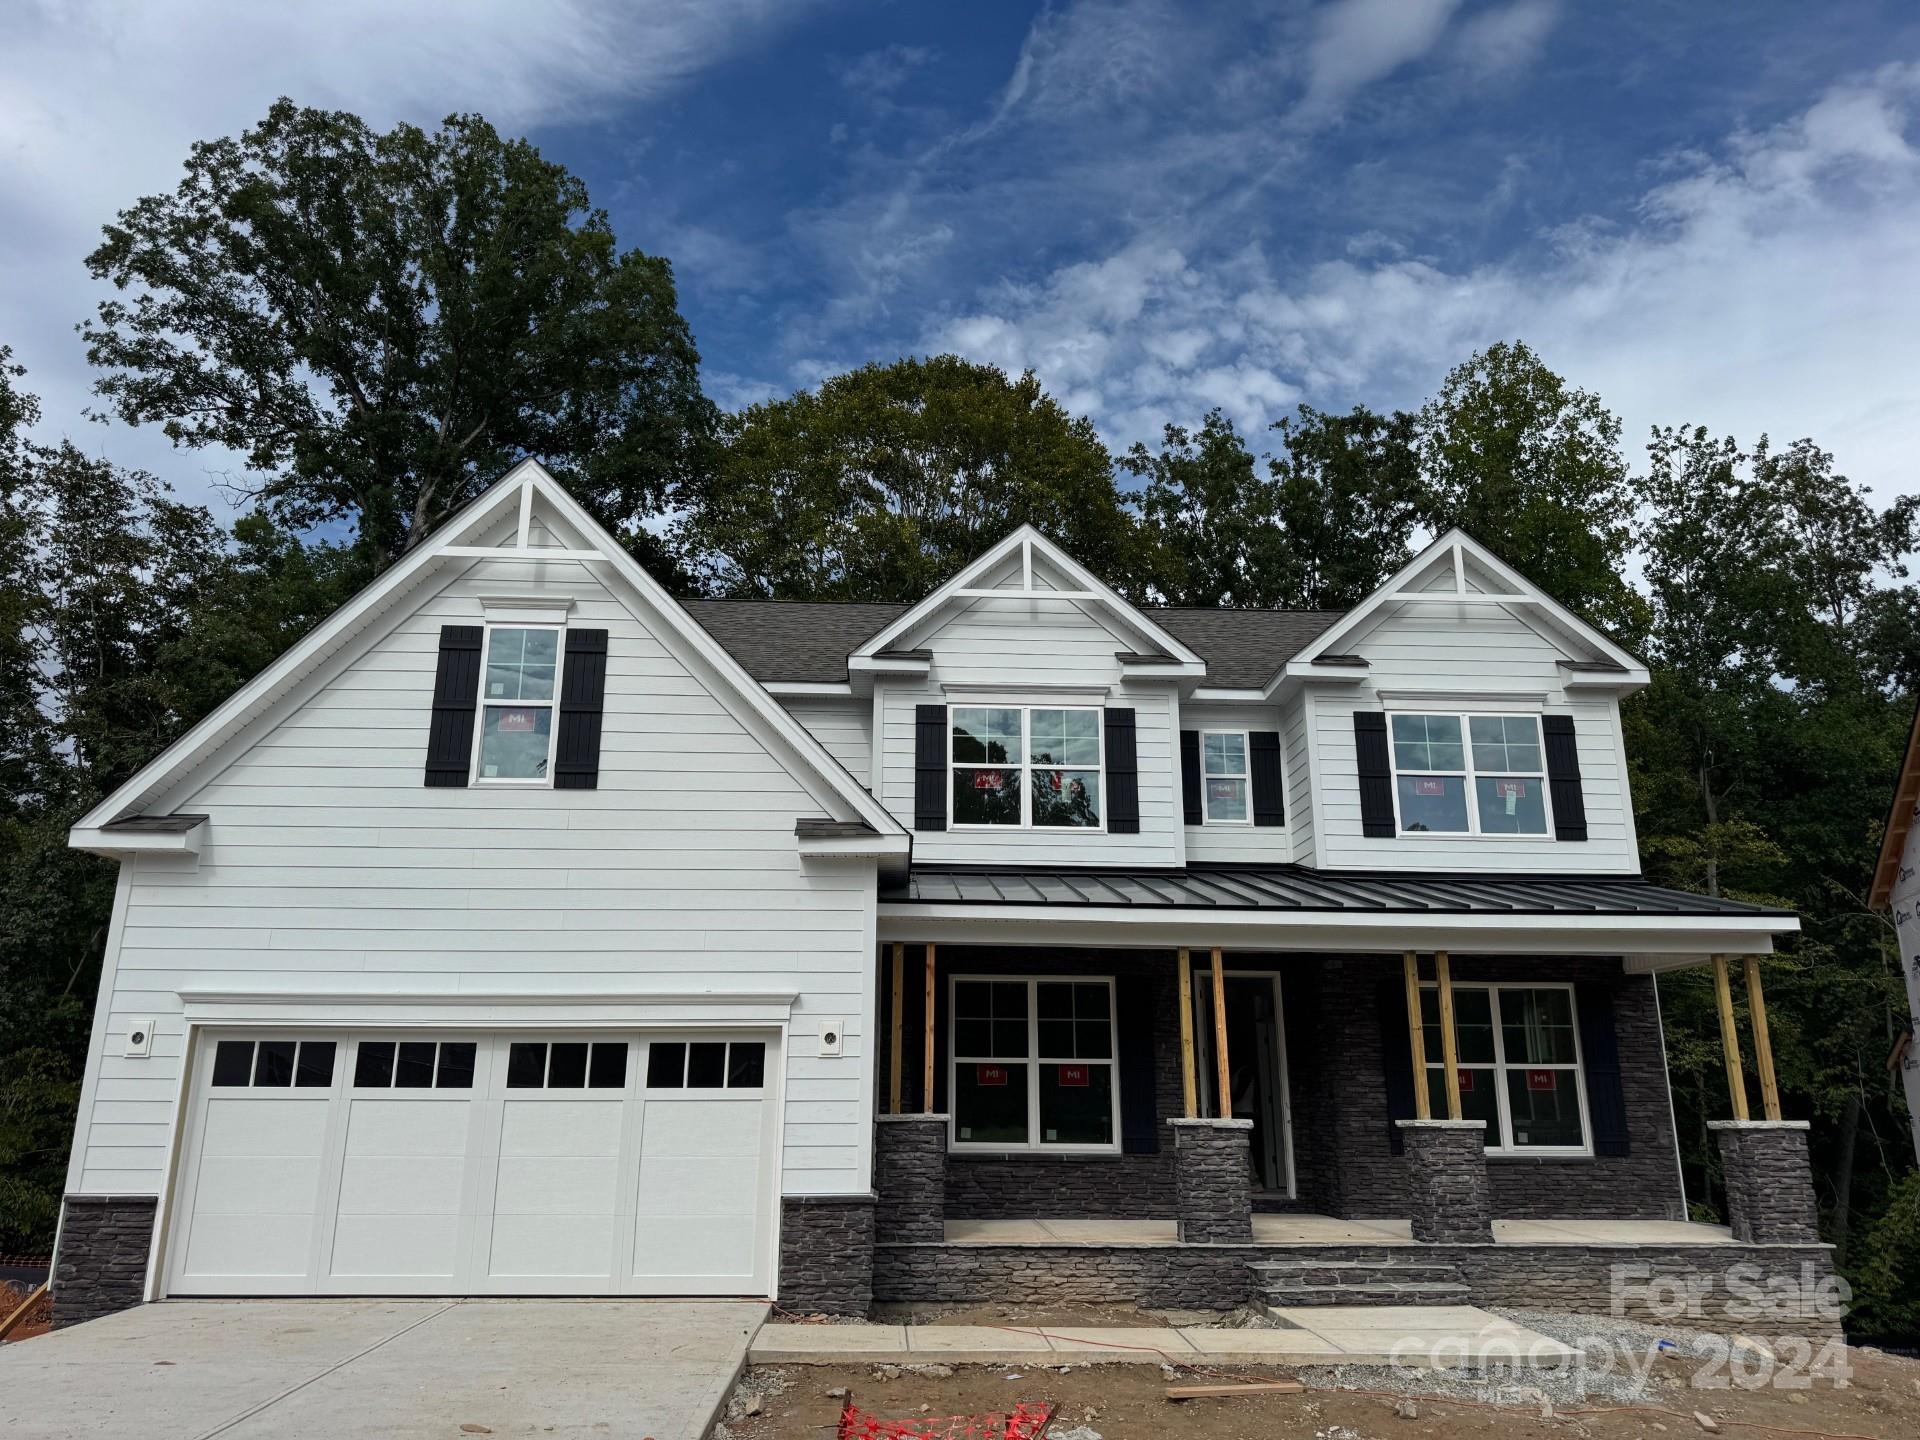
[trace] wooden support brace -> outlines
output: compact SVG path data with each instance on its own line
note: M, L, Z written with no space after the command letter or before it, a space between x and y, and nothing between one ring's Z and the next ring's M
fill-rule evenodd
M1448 953L1439 950L1435 955L1439 1017L1445 1085L1448 1104L1448 1118L1455 1121L1462 1119L1462 1107L1453 998Z
M1233 1112L1224 992L1223 950L1215 946L1211 953L1211 968L1218 1095L1218 1118L1232 1119Z
M1197 1119L1197 1082L1190 953L1187 948L1178 950L1177 1000L1180 1022L1183 1110L1184 1118Z
M1771 1046L1758 956L1750 955L1745 958L1744 966L1751 1022L1756 1050L1756 1059L1762 1091L1765 1119L1776 1122L1782 1119L1777 1080Z
M1724 1057L1734 1118L1742 1122L1750 1119L1738 1038L1731 996L1728 965L1725 955L1716 955L1712 957L1716 999Z
M925 947L923 1071L923 1100L922 1113L929 1114L934 1112L936 960L936 947L930 941Z
M896 941L892 948L891 966L890 1009L889 1114L902 1114L903 1100L904 1032L904 944Z
M1406 1005L1414 1083L1415 1115L1419 1120L1431 1119L1431 1105L1424 1045L1424 1033L1417 956L1409 950L1403 957Z

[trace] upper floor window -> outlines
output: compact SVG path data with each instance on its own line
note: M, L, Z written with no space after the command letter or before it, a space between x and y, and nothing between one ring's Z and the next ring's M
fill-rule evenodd
M995 706L953 706L950 710L951 823L955 826L1099 828L1102 824L1102 714L1098 708Z
M1589 1142L1573 990L1567 985L1453 985L1454 1024L1463 1119L1486 1121L1486 1148L1492 1152L1585 1151ZM1427 984L1421 994L1430 1107L1436 1117L1447 1113L1437 988Z
M1243 825L1251 823L1250 782L1247 733L1239 731L1203 731L1200 736L1204 792L1204 823L1210 825Z
M482 675L481 712L474 779L480 783L548 783L551 774L556 686L562 633L559 627L489 626Z
M1397 713L1390 716L1391 755L1399 830L1403 833L1448 833L1546 836L1550 833L1540 722L1536 715L1482 715Z

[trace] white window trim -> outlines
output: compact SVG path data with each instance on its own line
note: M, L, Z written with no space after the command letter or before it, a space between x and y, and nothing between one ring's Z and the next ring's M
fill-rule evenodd
M1453 983L1453 990L1485 990L1490 996L1494 1050L1494 1083L1499 1134L1487 1136L1486 1153L1497 1156L1582 1158L1593 1156L1592 1131L1586 1088L1577 995L1571 982L1488 982L1466 981ZM1537 1069L1573 1072L1583 1142L1576 1146L1520 1145L1509 1143L1513 1128L1505 1080L1508 1069L1522 1070ZM1510 1064L1505 1060L1503 1026L1500 1019L1499 992L1511 990L1521 991L1545 989L1564 990L1568 995L1575 1055L1572 1064ZM1429 1055L1426 1068L1429 1072L1444 1068L1444 1061ZM1421 990L1437 992L1437 982L1422 982ZM1462 1064L1459 1068L1486 1069L1485 1064Z
M1228 727L1199 730L1199 753L1202 797L1201 814L1203 827L1243 829L1254 825L1254 802L1251 789L1251 755L1250 732L1245 729ZM1246 811L1244 818L1237 820L1212 818L1208 807L1206 787L1208 779L1241 779L1245 785ZM1213 735L1238 736L1242 743L1243 770L1233 775L1212 775L1206 768L1206 739Z
M1082 701L1053 700L992 702L971 699L948 702L946 713L946 760L945 793L948 830L974 834L1027 833L1070 835L1097 835L1107 833L1109 797L1105 767L1105 722L1104 705ZM1100 794L1100 824L1094 827L1048 826L1034 824L1032 773L1036 768L1050 770L1096 770ZM1016 825L961 823L954 818L953 786L954 772L958 769L1019 769L1022 774L1020 824ZM954 756L954 711L959 708L1013 709L1020 711L1022 761L1015 765L957 761ZM1088 710L1095 714L1098 761L1093 767L1049 764L1036 766L1032 758L1031 715L1035 709Z
M949 1118L948 1149L960 1153L1058 1153L1117 1154L1121 1152L1121 1117L1123 1113L1117 1035L1117 988L1113 976L1085 975L966 974L949 976L947 991L947 1090ZM1050 1143L1031 1138L1040 1134L1040 1096L1039 1073L1041 1064L1073 1064L1106 1065L1111 1068L1112 1142L1102 1145ZM960 1141L956 1098L958 1068L962 1064L1024 1064L1027 1068L1027 1139L1026 1143ZM1044 1058L1039 1054L1037 988L1040 983L1105 984L1109 998L1110 1058L1085 1060L1075 1057ZM1028 991L1028 1054L1024 1059L1008 1057L960 1058L956 1043L958 984L976 982L1026 984Z
M1387 711L1390 792L1394 808L1396 837L1421 840L1489 837L1504 841L1532 843L1555 840L1555 818L1547 772L1542 712L1532 711L1457 710L1434 706L1406 706ZM1461 831L1408 830L1400 813L1399 769L1392 722L1395 715L1433 716L1459 719L1462 729L1463 769L1455 770L1432 768L1407 771L1408 776L1459 776L1463 779L1467 806L1468 829ZM1517 718L1532 718L1540 741L1541 767L1540 772L1480 771L1473 765L1471 723L1474 718ZM1482 778L1537 779L1541 786L1544 822L1544 831L1538 834L1482 830L1476 780Z
M552 788L559 733L558 708L564 677L567 627L563 616L557 623L548 621L533 623L521 620L498 620L490 614L485 622L476 692L476 707L469 784L474 787L523 788ZM556 636L555 669L553 695L550 701L492 702L502 705L544 706L551 711L548 752L544 775L539 777L483 777L480 772L485 730L485 712L490 702L485 692L492 641L496 630L552 629Z

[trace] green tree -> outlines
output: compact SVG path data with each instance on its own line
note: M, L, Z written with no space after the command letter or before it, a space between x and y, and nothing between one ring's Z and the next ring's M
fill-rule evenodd
M1030 373L1013 380L995 367L945 355L863 367L781 400L755 405L726 419L715 475L694 497L673 532L685 564L716 594L787 599L916 601L1020 523L1031 523L1124 587L1133 583L1133 532L1113 481L1110 457L1088 421L1068 415Z
M1460 526L1575 612L1629 640L1638 636L1644 622L1643 607L1623 576L1631 536L1629 470L1620 450L1620 422L1593 393L1571 387L1522 342L1495 344L1454 369L1420 414L1422 464L1429 488L1428 519L1434 530Z
M1231 421L1217 409L1206 415L1198 432L1167 424L1158 453L1138 442L1119 463L1145 482L1139 501L1155 597L1175 606L1270 608L1287 603L1291 573L1290 538L1277 522L1278 486L1272 477L1263 473Z
M665 260L618 247L605 213L591 208L584 183L522 140L504 140L479 116L452 116L433 134L406 124L380 134L351 114L299 107L283 99L244 134L194 145L176 191L142 198L118 216L86 263L118 291L83 330L101 394L127 423L160 423L176 445L232 450L248 475L235 485L296 531L344 518L383 560L401 553L523 456L537 456L616 533L644 552L652 546L642 522L665 509L697 472L713 415L697 384L698 358Z

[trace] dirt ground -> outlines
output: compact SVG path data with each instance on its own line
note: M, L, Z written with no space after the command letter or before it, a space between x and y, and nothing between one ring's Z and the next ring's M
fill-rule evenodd
M1656 1363L1647 1401L1632 1409L1601 1399L1558 1406L1544 1419L1539 1402L1517 1406L1472 1405L1428 1396L1375 1395L1314 1388L1305 1393L1168 1401L1168 1376L1156 1365L1073 1366L1067 1371L1006 1366L955 1367L950 1377L901 1371L890 1379L877 1367L780 1366L749 1370L737 1395L754 1397L757 1413L737 1414L724 1425L730 1440L831 1440L843 1401L834 1391L849 1392L859 1407L884 1419L915 1420L1004 1409L1019 1401L1053 1401L1059 1407L1048 1433L1056 1437L1084 1427L1109 1440L1396 1440L1466 1440L1470 1437L1528 1440L1577 1436L1601 1440L1645 1440L1662 1434L1685 1440L1708 1432L1693 1417L1700 1410L1728 1437L1811 1436L1904 1440L1920 1435L1920 1363L1859 1350L1849 1352L1854 1374L1845 1389L1819 1379L1809 1390L1693 1388L1698 1361L1666 1357ZM1181 1376L1177 1384L1202 1383L1209 1379L1285 1378L1285 1370L1245 1370Z
M51 1313L50 1299L43 1297L35 1312L26 1317L5 1337L5 1344L45 1334L50 1327ZM4 1321L27 1296L31 1287L17 1286L8 1282L0 1282L0 1321Z

